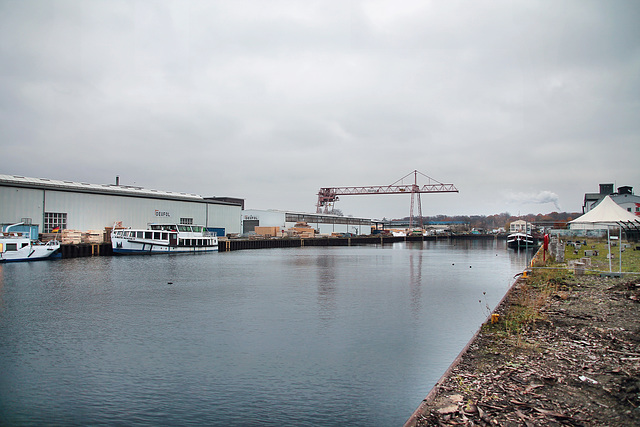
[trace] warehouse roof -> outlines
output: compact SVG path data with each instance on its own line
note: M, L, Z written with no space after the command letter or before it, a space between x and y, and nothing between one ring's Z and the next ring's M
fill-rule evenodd
M46 178L38 178L26 177L15 175L4 175L0 174L0 185L6 185L23 187L28 188L37 188L66 191L73 191L102 194L123 195L143 197L165 198L189 201L206 201L201 195L194 194L146 189L141 187L133 186L109 184L94 184L79 182L55 180Z

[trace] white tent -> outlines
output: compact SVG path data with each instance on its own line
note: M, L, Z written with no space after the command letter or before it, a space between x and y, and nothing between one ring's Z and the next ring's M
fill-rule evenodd
M632 229L633 228L638 229L640 226L640 218L629 212L614 202L609 196L605 196L605 198L593 209L576 219L569 222L571 229L583 229L588 228L607 229L609 235L609 226L620 227L620 238L619 242L621 252L621 236L622 228ZM611 246L609 237L609 262L611 272ZM620 272L621 270L621 253L620 251Z
M640 218L621 207L608 196L606 196L597 206L588 212L574 220L570 221L571 228L587 228L583 226L590 223L593 227L588 228L607 228L608 225L615 226L619 226L621 222L625 223L630 222L636 222L640 225ZM602 225L602 227L598 227L598 225Z

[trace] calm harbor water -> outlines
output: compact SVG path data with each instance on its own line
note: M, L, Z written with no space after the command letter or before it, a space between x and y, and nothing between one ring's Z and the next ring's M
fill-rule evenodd
M0 265L0 425L192 425L339 426L352 425L399 426L404 423L476 330L512 283L514 274L523 271L532 253L507 251L504 241L464 241L412 242L373 246L275 249L194 255L84 258Z

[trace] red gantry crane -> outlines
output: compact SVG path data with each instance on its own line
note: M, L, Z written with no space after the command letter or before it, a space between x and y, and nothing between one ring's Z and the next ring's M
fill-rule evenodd
M347 195L369 195L392 194L411 194L410 222L409 227L413 228L414 212L414 205L417 199L418 211L418 215L420 219L420 227L422 227L422 215L420 193L436 193L459 192L453 184L444 184L416 170L415 170L390 185L378 186L329 187L320 189L318 193L317 209L317 213L329 213L333 211L335 202L339 200L338 196ZM428 179L428 183L423 185L418 185L418 174ZM404 184L403 181L412 175L415 181L411 184Z

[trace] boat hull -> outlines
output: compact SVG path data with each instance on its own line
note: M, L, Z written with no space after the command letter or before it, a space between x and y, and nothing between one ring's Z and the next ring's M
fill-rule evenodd
M532 248L537 246L537 239L533 237L533 236L529 234L519 233L515 233L509 235L507 239L507 246L510 248Z
M0 242L3 250L0 254L0 263L17 262L26 262L59 258L61 257L59 244L36 245L29 243L17 250L7 250L7 243L3 242ZM13 241L8 244L14 243Z
M112 242L113 253L121 255L148 254L172 254L195 253L201 253L218 251L217 243L215 246L189 247L168 246L145 243L142 244L133 242L119 242Z

